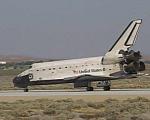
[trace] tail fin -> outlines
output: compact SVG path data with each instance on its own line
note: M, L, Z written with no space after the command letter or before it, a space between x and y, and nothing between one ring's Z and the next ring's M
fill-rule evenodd
M114 51L122 50L126 51L131 47L132 47L135 42L137 36L138 30L140 26L140 25L142 22L142 20L141 19L132 21L131 22L124 31L115 43L111 48L109 51L109 52Z
M138 30L142 21L140 18L139 20L135 20L130 22L130 23L118 39L108 52L105 54L102 60L102 64L110 64L119 62L121 60L118 58L122 58L122 54L118 53L122 50L123 51L128 51L130 47L132 47L134 44L137 36Z

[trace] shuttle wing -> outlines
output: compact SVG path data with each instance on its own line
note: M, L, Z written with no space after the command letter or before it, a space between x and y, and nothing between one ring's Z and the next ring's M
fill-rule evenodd
M118 75L113 74L115 75L112 74L111 76L98 76L90 75L86 74L88 75L82 75L73 77L65 78L64 79L65 81L72 80L75 82L76 81L92 81L96 80L97 82L97 80L101 81L106 80L113 80L121 78L126 77L125 73L123 76L123 74L121 75L122 74Z

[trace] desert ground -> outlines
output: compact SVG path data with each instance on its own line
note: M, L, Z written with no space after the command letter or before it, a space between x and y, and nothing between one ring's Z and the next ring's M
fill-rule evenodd
M130 99L123 100L109 99L102 101L97 102L89 101L85 101L81 99L80 100L64 99L59 100L47 99L46 98L26 101L22 100L18 100L14 102L0 102L0 119L3 120L149 120L150 118L150 99L147 99L143 97L139 97Z

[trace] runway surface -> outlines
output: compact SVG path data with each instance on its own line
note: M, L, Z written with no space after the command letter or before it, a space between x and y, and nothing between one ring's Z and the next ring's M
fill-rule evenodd
M91 95L96 96L142 96L140 95L146 96L150 96L150 89L111 89L111 91L105 91L98 89L94 91L86 91L82 89L75 89L73 90L31 90L28 92L23 92L23 90L16 90L4 91L0 91L0 97L5 96L16 96L20 97L25 96L32 96L30 97L38 96L42 97L47 96L93 96Z

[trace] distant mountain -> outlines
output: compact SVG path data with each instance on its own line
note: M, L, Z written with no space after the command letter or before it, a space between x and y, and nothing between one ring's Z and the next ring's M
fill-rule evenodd
M144 56L143 57L144 61L149 61L150 63L150 56L146 55Z
M0 61L12 62L16 62L29 61L40 60L40 58L36 58L27 56L13 55L0 55Z
M57 59L53 59L43 58L39 58L28 56L14 55L0 55L0 61L6 61L8 63L14 63L28 61L35 61L39 62L42 61L40 62L45 61L57 61Z
M12 63L27 61L57 61L60 59L51 59L43 58L39 58L28 56L14 55L0 55L0 61L5 61L9 63L10 63L14 62ZM149 63L150 63L150 56L146 55L144 57L143 55L143 60Z

